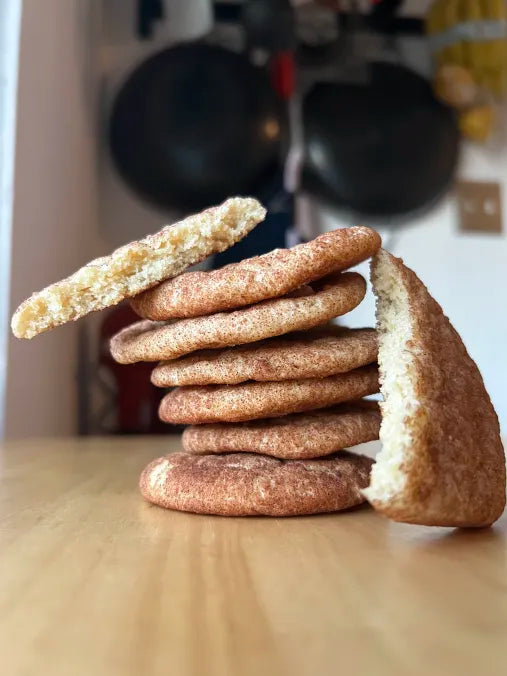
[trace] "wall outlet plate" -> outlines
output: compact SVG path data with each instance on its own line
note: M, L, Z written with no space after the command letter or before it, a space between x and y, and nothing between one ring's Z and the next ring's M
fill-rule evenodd
M499 183L489 182L469 182L463 181L457 183L455 191L458 209L460 231L465 232L491 233L498 234L502 232L503 226L501 189Z

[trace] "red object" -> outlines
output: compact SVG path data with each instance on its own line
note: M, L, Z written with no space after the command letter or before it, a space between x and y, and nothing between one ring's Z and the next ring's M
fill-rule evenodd
M278 95L284 100L289 100L293 93L295 84L295 68L293 54L289 51L275 53L271 63L271 69L273 81L273 85Z

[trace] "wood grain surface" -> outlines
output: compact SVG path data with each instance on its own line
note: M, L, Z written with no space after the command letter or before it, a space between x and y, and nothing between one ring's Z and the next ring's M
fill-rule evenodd
M441 674L507 674L507 516L491 529L470 532L399 525L387 521L366 507L340 514L290 519L205 517L166 511L143 502L136 485L141 468L152 458L180 447L178 436L152 439L130 438L17 442L3 446L1 457L0 506L0 673L7 675L115 675L234 676Z

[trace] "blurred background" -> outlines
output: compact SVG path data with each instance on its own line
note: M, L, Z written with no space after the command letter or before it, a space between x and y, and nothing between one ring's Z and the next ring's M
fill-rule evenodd
M150 365L116 366L108 356L107 339L134 317L126 304L26 342L15 340L9 333L10 314L33 291L64 276L93 257L233 194L255 194L269 207L269 217L244 242L206 264L216 266L311 238L327 230L362 223L375 227L383 236L384 246L414 268L452 320L482 372L505 432L507 428L507 243L504 196L507 177L506 85L507 81L507 3L503 0L323 0L319 2L260 0L217 2L206 0L15 0L0 4L0 245L1 257L0 432L4 437L171 432L155 418L161 393L149 384ZM374 324L374 305L371 295L346 320L352 327Z

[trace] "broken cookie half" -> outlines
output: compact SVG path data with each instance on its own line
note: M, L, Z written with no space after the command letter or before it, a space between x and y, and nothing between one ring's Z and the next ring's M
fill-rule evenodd
M190 266L200 262L210 255L223 251L244 237L265 217L266 211L258 201L252 198L229 198L220 205L191 216L141 240L126 244L109 255L92 261L67 278L34 293L18 307L12 318L11 327L15 337L30 339L38 334L70 321L78 319L91 312L104 309L151 288L160 282L183 272Z
M502 513L505 506L505 459L497 417L477 366L468 354L458 333L415 273L386 251L380 250L372 261L371 274L377 301L377 328L379 336L379 366L383 398L380 436L382 447L372 471L370 485L363 493L377 510L395 521L437 526L477 527L491 525Z

